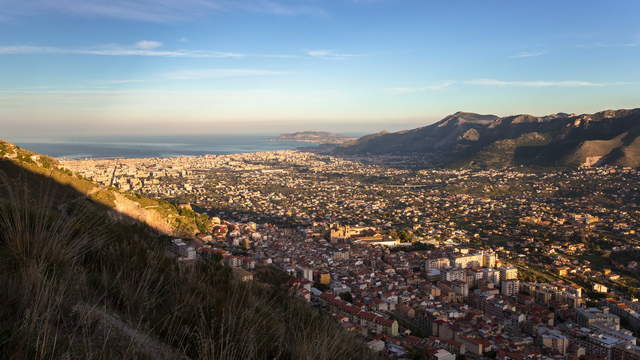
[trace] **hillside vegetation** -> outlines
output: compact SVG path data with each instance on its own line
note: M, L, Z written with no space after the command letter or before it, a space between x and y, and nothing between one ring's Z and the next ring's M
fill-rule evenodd
M116 212L109 202L86 195L97 187L57 168L50 158L33 158L21 149L8 148L5 142L3 150L14 160L0 160L0 288L0 359L369 359L373 356L356 336L345 332L331 319L323 316L305 303L291 297L284 286L236 281L228 268L221 265L219 258L204 259L190 265L181 264L170 254L168 237L145 223ZM133 199L143 207L151 199ZM116 197L129 195L111 192Z
M31 172L43 175L60 184L67 185L78 193L75 198L64 197L57 206L62 206L68 203L84 202L91 200L115 210L109 216L122 219L129 218L143 222L164 233L180 236L188 236L204 230L207 225L205 219L195 213L182 211L175 205L165 201L145 198L131 193L125 193L113 188L104 188L61 167L57 160L43 155L37 154L5 141L0 140L0 159L4 158ZM21 181L18 174L12 174L8 181Z

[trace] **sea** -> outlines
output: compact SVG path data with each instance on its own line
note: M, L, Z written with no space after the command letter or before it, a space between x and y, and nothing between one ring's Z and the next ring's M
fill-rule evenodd
M70 137L30 139L6 139L26 149L56 158L72 160L77 159L103 159L126 158L192 156L211 154L228 154L283 150L314 146L318 144L295 142L289 142L269 141L279 135L226 135L217 134L213 135L140 136L110 136Z

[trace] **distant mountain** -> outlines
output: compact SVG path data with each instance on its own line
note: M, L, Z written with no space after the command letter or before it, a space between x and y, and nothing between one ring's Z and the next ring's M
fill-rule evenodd
M318 131L302 131L304 132L299 132L283 134L275 138L269 140L274 141L301 142L324 144L341 144L346 142L355 140L356 139L345 135L332 133L328 132Z
M461 112L450 115L431 125L411 130L389 133L381 133L365 136L354 142L343 144L334 151L338 154L374 154L417 155L433 166L462 167L499 167L519 165L530 166L590 166L613 165L640 167L640 109L627 110L608 110L592 114L571 114L561 113L538 117L530 115L517 115L502 117Z

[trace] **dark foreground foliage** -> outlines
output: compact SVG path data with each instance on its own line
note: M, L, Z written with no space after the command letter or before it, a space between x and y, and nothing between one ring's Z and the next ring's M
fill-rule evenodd
M79 204L58 210L54 189L39 190L13 184L3 177L0 205L0 353L0 359L366 359L373 358L359 338L342 331L334 321L279 289L269 286L234 281L228 268L221 266L216 259L200 262L192 266L179 265L168 253L168 242L145 225L112 221L97 207Z

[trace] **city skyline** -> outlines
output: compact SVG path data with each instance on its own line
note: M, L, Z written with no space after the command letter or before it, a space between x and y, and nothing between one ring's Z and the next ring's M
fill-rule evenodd
M0 27L1 124L9 136L29 136L228 133L273 133L301 130L324 130L361 133L404 129L429 124L456 110L503 115L526 113L541 115L558 112L588 113L610 108L638 108L640 29L633 21L640 5L630 0L607 4L594 1L538 2L534 4L517 4L494 1L453 3L378 0L302 1L170 1L124 0L116 1L43 0L26 3L1 0Z

